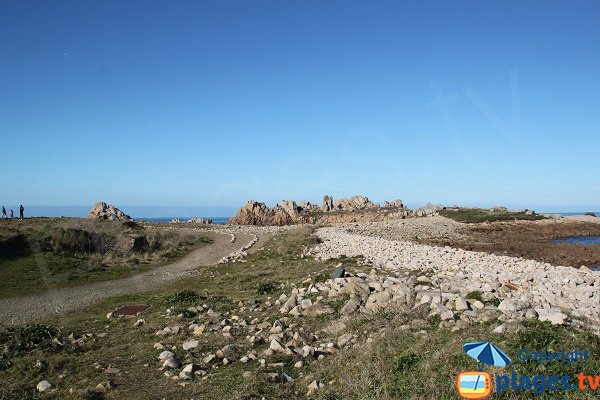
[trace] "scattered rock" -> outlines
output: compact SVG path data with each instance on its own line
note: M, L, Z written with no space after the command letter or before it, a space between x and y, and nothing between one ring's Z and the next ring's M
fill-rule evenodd
M195 348L197 348L199 344L198 340L189 340L185 342L182 345L183 350L187 351L188 350Z
M345 268L340 265L341 266L336 267L336 269L332 272L331 277L332 279L343 278L344 278L345 274Z
M36 387L39 392L44 392L51 388L52 386L48 381L44 380L40 382L39 382Z
M169 368L176 369L180 368L182 363L177 359L173 357L168 357L170 358L165 359L163 363L163 367L167 367Z

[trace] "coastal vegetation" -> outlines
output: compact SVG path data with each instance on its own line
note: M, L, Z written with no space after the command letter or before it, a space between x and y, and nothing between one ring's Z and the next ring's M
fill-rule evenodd
M141 225L130 221L100 221L77 219L49 219L42 218L23 221L13 220L0 222L0 297L8 297L93 282L118 278L141 272L172 261L186 254L193 249L209 243L209 239L195 232L174 232L161 229L148 229Z
M545 217L529 210L519 211L514 211L503 208L482 209L480 208L447 208L445 209L439 210L439 214L445 217L450 218L458 222L467 223L473 223L520 220L527 220L531 221L544 219Z

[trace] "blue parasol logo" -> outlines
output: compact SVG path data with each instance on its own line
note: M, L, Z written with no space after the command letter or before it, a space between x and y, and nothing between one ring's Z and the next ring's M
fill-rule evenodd
M505 367L510 363L511 359L501 350L491 342L470 342L464 344L464 351L471 357L477 360L481 364L485 364L493 366Z

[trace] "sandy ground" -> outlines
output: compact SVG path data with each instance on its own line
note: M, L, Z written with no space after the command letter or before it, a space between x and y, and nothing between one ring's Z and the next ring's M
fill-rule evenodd
M149 291L191 273L191 271L199 267L217 264L221 258L235 252L253 239L253 234L237 232L235 242L231 243L231 235L227 233L222 233L206 231L205 235L214 241L210 244L202 247L175 262L131 277L70 288L53 289L40 294L14 298L0 299L0 325L4 325L28 323L45 318L51 315L60 314L79 309L103 299L117 295L131 294ZM257 233L259 240L248 252L250 253L262 247L270 235Z

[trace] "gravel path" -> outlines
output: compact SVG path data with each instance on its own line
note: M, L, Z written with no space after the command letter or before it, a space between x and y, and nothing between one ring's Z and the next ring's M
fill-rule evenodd
M44 293L21 297L0 299L0 325L4 325L28 323L43 319L51 315L61 314L82 308L98 301L112 296L145 292L158 288L163 285L184 276L191 274L191 270L204 266L215 265L224 257L236 252L243 246L252 241L255 235L246 233L235 233L236 239L232 244L230 234L206 231L202 234L213 240L213 243L204 246L171 264L129 277L115 280L68 288L51 289ZM258 235L259 240L248 252L257 251L267 240L269 235Z

